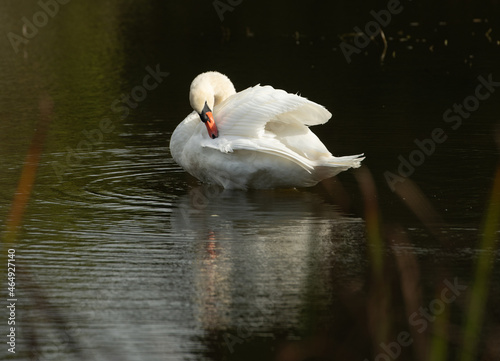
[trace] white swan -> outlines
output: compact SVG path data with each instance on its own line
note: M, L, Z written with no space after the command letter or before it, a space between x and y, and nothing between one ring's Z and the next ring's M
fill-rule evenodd
M188 172L203 182L220 185L232 189L295 187L305 187L312 186L347 169L359 167L363 159L362 154L352 156L334 157L308 126L326 123L331 115L324 107L299 96L267 86L254 86L237 93L229 78L219 72L207 72L199 75L193 80L190 89L190 103L194 111L185 118L175 129L170 139L170 151L174 160Z

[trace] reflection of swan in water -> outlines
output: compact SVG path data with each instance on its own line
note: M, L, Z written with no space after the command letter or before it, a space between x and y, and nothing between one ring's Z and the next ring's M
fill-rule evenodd
M175 204L171 220L172 231L197 247L197 257L193 267L195 283L199 297L197 311L204 328L220 330L235 329L245 327L248 332L263 332L275 326L293 327L298 325L300 312L304 309L304 297L312 290L324 304L330 291L332 267L339 267L349 274L360 272L364 240L364 224L360 219L341 216L335 207L322 201L318 195L310 192L290 191L265 191L247 192L222 190L216 187L204 186L193 189Z
M224 190L217 186L204 185L193 189L185 197L181 198L175 211L179 213L179 217L173 217L172 221L176 228L199 232L201 227L209 231L219 233L218 237L229 237L233 233L236 238L239 232L247 233L264 228L262 224L272 223L272 227L291 227L291 229L307 227L311 225L310 222L301 222L311 217L331 219L337 219L342 216L334 206L326 204L316 194L294 190L263 190L246 193L241 191ZM315 228L319 227L316 223Z

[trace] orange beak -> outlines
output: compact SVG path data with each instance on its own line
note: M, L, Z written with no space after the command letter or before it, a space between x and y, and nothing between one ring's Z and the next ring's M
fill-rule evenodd
M218 136L218 130L215 122L213 116L212 112L206 112L206 117L207 115L208 119L205 123L209 136L213 139L217 138Z

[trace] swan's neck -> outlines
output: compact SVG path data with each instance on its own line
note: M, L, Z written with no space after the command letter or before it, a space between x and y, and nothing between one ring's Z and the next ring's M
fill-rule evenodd
M213 110L215 106L223 101L232 95L236 93L234 86L227 76L217 72L207 72L201 74L194 79L191 85L190 94L190 101L193 108L200 113L201 109L206 101L208 106Z

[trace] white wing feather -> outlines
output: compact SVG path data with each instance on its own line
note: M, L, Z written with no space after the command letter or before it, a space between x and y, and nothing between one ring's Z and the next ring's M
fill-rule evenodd
M279 156L294 162L309 172L317 165L317 161L332 157L332 155L314 133L309 130L307 126L326 123L332 114L322 106L300 96L266 86L257 85L246 89L230 97L214 108L214 116L219 132L219 138L214 140L207 138L202 141L202 147L217 149L225 153L237 150L250 150Z
M282 90L275 89L270 86L262 86L258 85L246 89L230 97L220 104L214 107L214 117L220 132L227 136L231 135L249 137L258 137L263 135L265 125L269 122L282 122L286 124L300 124L308 126L323 124L327 122L331 115L324 107L297 95L288 93Z

